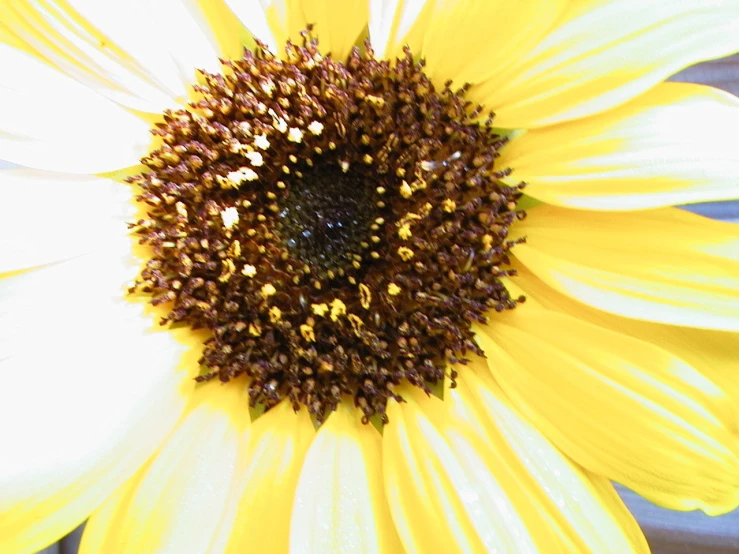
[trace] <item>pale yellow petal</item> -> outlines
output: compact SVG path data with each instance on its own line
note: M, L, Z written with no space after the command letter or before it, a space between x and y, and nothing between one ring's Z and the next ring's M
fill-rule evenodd
M386 58L391 59L400 55L405 44L418 45L420 40L433 12L434 4L433 0L370 0L369 13L369 34L376 57L380 59ZM414 29L414 39L408 40L408 33Z
M683 68L704 60L722 57L739 50L739 3L735 0L716 2L712 0L687 0L679 2L645 2L641 0L584 0L569 3L568 10L549 33L509 71L498 73L470 91L470 98L496 113L496 124L505 128L532 128L587 116L607 110L634 98Z
M739 453L737 408L721 389L685 362L657 346L551 311L522 307L510 313L502 314L489 325L478 328L478 341L486 354L490 371L519 411L554 444L583 467L623 484L662 506L683 510L702 509L711 515L728 511L739 505Z
M445 389L445 402L451 403L450 410L487 439L489 445L507 465L528 496L534 502L561 539L567 552L621 553L626 552L649 552L647 543L632 515L627 510L607 479L593 474L575 464L550 443L537 429L518 414L489 375L484 360L476 358L468 366L460 367L456 387Z
M104 247L111 237L120 236L126 231L126 223L134 219L133 193L129 186L110 180L96 177L52 173L33 170L14 169L0 171L0 253L0 273L8 272L62 260Z
M9 46L0 44L0 62L3 68L0 78L0 158L18 164L45 170L80 173L106 172L136 164L141 157L147 153L151 141L147 123L120 107L33 57Z
M342 403L320 428L309 450L302 468L292 511L290 533L290 552L297 554L350 553L386 553L403 552L390 515L383 487L381 460L381 436L373 426L361 423L362 413L347 403Z
M200 386L195 392L186 415L143 473L123 502L116 502L117 498L110 499L116 509L103 509L94 515L87 524L80 551L84 554L122 554L206 552L218 526L237 473L236 463L248 420L248 398L244 381L238 380L227 384L211 383ZM99 525L105 532L96 531Z
M668 208L622 213L582 211L542 205L529 210L529 217L512 228L512 237L526 236L526 243L514 246L514 256L547 284L579 301L609 312L634 318L693 327L724 330L739 330L739 228L734 224L715 221L674 208Z
M516 482L515 477L486 444L457 421L452 419L447 406L434 397L428 398L408 388L403 393L406 403L390 402L387 413L391 422L383 429L383 468L386 492L392 516L405 551L418 553L437 552L453 553L460 552L559 552L558 543L550 528Z
M290 529L290 521L299 474L307 451L315 435L315 431L311 419L304 409L296 413L289 402L283 401L258 418L252 425L247 457L238 465L236 482L225 516L209 551L213 553L240 554L244 552L287 552Z
M304 18L300 0L225 0L232 11L255 38L263 42L273 54L282 55L287 40L299 41L299 33L306 28L306 22Z
M739 99L727 93L705 86L682 83L664 83L621 107L592 117L529 131L516 138L502 150L499 166L513 169L513 174L506 179L510 184L526 183L525 193L550 204L599 210L631 210L739 197Z
M3 385L0 389L0 441L3 450L0 466L0 552L34 552L69 532L143 464L169 433L184 410L198 356L144 313L142 306L125 298L125 283L137 270L139 261L126 259L130 243L110 240L107 249L35 270L0 278L0 369Z
M217 70L218 41L197 0L163 0L153 3L136 0L124 3L102 3L89 0L11 0L0 7L0 14L17 36L34 49L40 56L92 89L122 104L139 110L157 113L186 99L189 85L194 84L196 68Z
M229 7L226 0L184 0L187 4L191 5L191 11L199 15L198 19L206 22L213 42L218 44L218 51L220 56L225 59L240 59L243 55L245 46L252 49L254 45L254 41L251 35Z
M20 47L54 66L86 86L126 106L146 112L158 112L166 108L175 106L177 93L147 74L137 62L117 47L103 34L70 9L57 2L50 2L10 0L0 5L0 15L20 42Z

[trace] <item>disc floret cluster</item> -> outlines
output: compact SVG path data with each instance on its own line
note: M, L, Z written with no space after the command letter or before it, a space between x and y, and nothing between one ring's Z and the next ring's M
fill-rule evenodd
M237 61L223 61L223 74L202 73L202 84L194 87L199 99L183 110L166 112L153 131L160 145L142 160L149 171L130 179L147 214L131 226L152 253L133 289L151 294L153 303L169 308L162 324L185 324L212 334L204 347L198 380L248 378L251 402L269 407L286 398L297 408L303 405L321 421L348 394L368 419L376 414L385 421L385 405L404 381L428 390L445 377L457 376L450 363L463 363L467 352L479 353L470 324L485 321L485 313L514 308L519 300L511 298L500 279L510 274L508 227L525 214L515 208L521 189L499 183L507 171L495 168L496 152L506 141L492 130L492 117L465 101L466 86L454 91L450 82L437 90L409 51L395 62L377 61L368 44L341 61L319 54L317 42L306 31L302 45L288 44L282 59L273 55L261 44Z

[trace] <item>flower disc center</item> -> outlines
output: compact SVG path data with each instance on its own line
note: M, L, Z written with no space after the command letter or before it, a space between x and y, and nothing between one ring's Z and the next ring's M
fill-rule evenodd
M457 376L451 364L463 363L466 352L480 353L471 326L491 312L514 308L519 300L510 297L501 278L510 275L508 227L525 214L515 208L521 189L500 182L506 171L495 168L497 151L507 140L494 132L491 118L465 100L466 89L432 83L409 51L393 62L376 60L369 44L342 61L320 54L316 41L305 32L303 45L288 43L280 60L261 45L240 60L224 62L223 74L203 74L203 84L194 87L200 98L186 109L166 113L153 130L162 145L141 161L149 170L129 181L140 189L139 199L147 214L133 225L152 253L134 289L152 294L152 302L170 308L162 323L179 323L211 333L202 350L200 381L247 376L251 401L270 407L287 398L296 409L304 405L320 421L349 396L369 420L374 414L384 419L387 400L399 398L396 387L405 381L428 391L441 380Z
M282 204L277 225L277 232L291 254L321 275L343 271L363 249L368 247L371 233L369 226L377 216L377 210L372 197L372 188L360 177L355 174L345 173L335 166L315 168L292 184L288 193Z

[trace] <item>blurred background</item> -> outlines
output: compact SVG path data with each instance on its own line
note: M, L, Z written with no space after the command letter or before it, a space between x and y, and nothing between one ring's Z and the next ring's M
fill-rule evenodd
M739 553L739 510L721 517L709 517L701 512L676 512L662 509L646 501L627 489L619 487L620 494L641 525L649 542L654 554L722 554ZM739 97L739 54L721 60L700 64L683 71L671 78L671 80L706 84L729 91ZM706 216L739 224L739 201L731 201L688 206L687 209ZM77 554L82 529L78 529L57 543L38 554Z

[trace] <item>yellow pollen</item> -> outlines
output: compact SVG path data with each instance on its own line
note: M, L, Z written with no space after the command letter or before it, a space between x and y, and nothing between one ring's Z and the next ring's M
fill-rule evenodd
M348 172L350 166L349 162L345 161L341 161L340 164L341 167L343 172L346 173Z
M225 209L220 212L221 217L223 224L226 229L232 229L236 224L239 220L239 216L237 208L232 206Z
M412 235L411 228L410 230L410 225L407 223L403 223L405 224L401 225L398 231L398 236L403 240L408 240Z
M452 200L447 198L442 203L442 208L444 212L450 213L454 212L456 209L456 204L457 203Z
M326 303L322 303L320 304L312 304L311 306L313 313L321 317L325 316L326 313L328 313L329 309L328 305Z
M365 164L370 165L373 161L372 155L366 154L363 156L363 160Z
M293 127L289 129L288 136L288 140L292 142L299 143L303 140L303 130Z
M276 293L276 289L275 288L272 284L268 283L261 288L261 294L266 298L270 297Z
M252 278L257 272L256 267L250 264L246 264L243 268L241 272L244 276Z
M274 323L280 321L282 313L280 309L276 306L272 306L269 311L270 322Z
M308 129L313 135L318 136L323 132L324 126L323 124L317 121L314 121L309 124Z
M411 197L413 192L411 187L404 179L401 186L400 187L400 193L403 198L407 199Z
M268 149L270 145L270 142L265 134L261 134L254 137L254 143L257 148L264 150Z
M354 314L349 314L347 317L351 324L355 335L360 336L361 330L364 324L362 320Z
M262 154L258 152L247 152L243 155L248 158L251 164L256 167L262 166L264 164L264 160Z
M404 261L408 261L414 257L414 253L410 248L404 247L400 247L397 251L398 254Z
M257 337L260 336L261 332L261 326L258 324L250 323L249 326L248 330L251 336Z
M230 247L228 251L228 256L231 258L238 258L241 254L241 244L239 240L235 240Z
M483 247L483 251L487 252L491 249L493 241L493 237L489 234L485 234L482 238Z
M388 286L388 292L391 296L395 296L399 294L400 293L402 289L396 284L391 282Z
M372 297L370 289L364 284L359 284L360 298L360 303L364 309L369 309Z
M331 303L331 310L330 317L334 322L338 321L339 317L346 314L346 305L339 299L334 299Z
M182 202L177 202L176 205L176 210L179 215L186 219L188 218L188 214L187 209L184 203Z
M235 270L235 266L233 261L229 258L222 261L224 267L222 273L219 277L219 282L225 282L229 280L233 274Z
M312 326L305 324L300 325L300 330L301 334L306 341L311 342L315 342L315 335L314 330Z
M372 95L367 95L365 98L367 102L368 102L373 105L380 107L384 106L385 102L384 98L378 96Z

